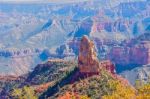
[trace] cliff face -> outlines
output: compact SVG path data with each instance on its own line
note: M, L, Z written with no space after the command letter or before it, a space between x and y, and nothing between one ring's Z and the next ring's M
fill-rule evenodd
M127 67L127 65L136 65L140 66L143 65L150 64L150 42L148 41L143 41L131 47L118 47L120 46L114 47L112 48L108 55L108 58L113 61L117 64L119 65L123 65Z
M98 73L99 71L99 61L98 61L96 53L95 48L93 41L89 40L87 36L83 36L82 40L81 38L80 47L78 59L78 63L80 71L80 72L87 73Z

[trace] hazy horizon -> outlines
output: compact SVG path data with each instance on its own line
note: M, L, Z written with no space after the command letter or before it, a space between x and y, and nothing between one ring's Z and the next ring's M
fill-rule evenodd
M0 0L0 3L72 3L73 2L74 3L74 2L84 2L84 1L88 1L88 0L45 0L43 1L43 0ZM111 0L112 2L117 2L118 1L118 2L133 2L134 1L135 2L135 1L147 1L147 0ZM106 0L108 3L110 0ZM95 1L93 0L93 1ZM92 0L91 0L92 1Z
M67 3L76 2L80 2L89 1L87 0L81 0L83 1L79 0L43 0L45 1L41 0L0 0L0 3Z

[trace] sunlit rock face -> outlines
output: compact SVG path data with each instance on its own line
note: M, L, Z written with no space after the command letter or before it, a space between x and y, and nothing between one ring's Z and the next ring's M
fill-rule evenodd
M104 60L106 61L100 61L100 67L105 69L112 74L115 74L116 73L115 69L115 65L109 60Z
M83 36L82 40L81 38L80 47L78 59L78 63L80 72L85 73L98 73L99 71L99 63L95 49L95 47L93 41L89 40L87 36Z
M109 56L109 60L110 59L116 63L117 64L126 66L129 65L143 65L150 64L150 42L148 41L143 41L131 47L126 47L114 46L111 50L108 56Z
M101 61L99 63L98 57L97 59L97 54L95 48L94 42L91 40L89 40L87 36L83 36L82 40L81 38L80 47L78 59L78 63L79 69L81 73L86 73L93 74L91 73L95 74L100 72L102 68L106 69L108 71L113 74L115 73L115 68L114 64L110 61L109 60Z

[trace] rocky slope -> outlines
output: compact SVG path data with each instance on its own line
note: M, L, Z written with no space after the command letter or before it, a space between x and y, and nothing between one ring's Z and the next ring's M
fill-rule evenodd
M34 68L33 72L30 73L25 82L27 82L27 84L33 85L37 85L49 82L56 81L60 79L75 68L77 64L74 61L74 63L70 61L71 62L58 59L54 59L56 60L49 60L45 63L41 64L39 64Z
M114 65L110 64L112 63L108 61L99 61L97 58L96 52L94 48L94 44L87 36L83 36L82 40L81 38L79 54L78 65L76 69L75 69L59 81L57 82L52 86L47 89L48 90L42 93L39 98L42 99L45 97L48 98L48 97L51 99L59 99L60 96L65 94L67 92L73 92L77 94L84 95L82 94L87 95L91 98L95 98L96 99L100 98L104 95L106 95L106 94L105 90L110 91L112 90L108 88L110 87L105 87L106 89L107 90L102 89L104 88L104 86L109 86L107 85L110 79L111 80L116 80L121 81L119 82L125 85L123 86L129 86L129 83L125 80L119 76L114 73ZM98 92L97 94L93 92ZM104 83L106 84L103 84Z
M1 83L0 90L0 98L4 98L9 97L11 98L11 93L13 89L19 88L23 88L25 86L29 86L36 90L37 94L40 93L41 93L47 89L50 86L57 81L61 79L76 67L77 64L70 61L66 61L58 59L54 59L56 60L50 60L44 63L37 65L33 70L33 71L25 75L21 76L1 76L0 79L0 85Z
M133 68L135 69L125 71L120 74L121 75L125 78L133 85L137 84L136 83L136 81L140 81L142 83L149 83L150 77L150 65L144 65L144 66Z
M8 83L2 87L2 91L1 94L3 98L7 96L12 97L11 91L13 91L13 98L17 98L29 94L23 93L22 92L18 95L17 91L23 90L26 88L32 88L36 93L37 94L29 93L41 99L45 98L56 99L60 99L69 92L70 93L76 94L77 96L84 95L88 96L90 98L98 99L108 95L113 95L114 92L120 93L118 97L124 97L124 95L128 94L127 97L130 93L134 97L136 97L136 90L130 85L128 81L120 76L119 76L114 72L115 68L111 61L98 60L97 55L94 44L94 42L87 37L89 36L84 36L81 40L80 45L78 65L76 63L67 61L60 59L52 59L47 61L47 62L37 65L35 69L30 73L23 78L19 79L10 79ZM95 61L98 63L94 64L90 61ZM146 75L147 79L149 74L143 74ZM144 80L146 79L144 78L140 78ZM124 90L120 92L117 92L121 90ZM122 75L126 74L126 72L123 74ZM31 87L26 87L26 86L30 86ZM13 90L11 89L16 88ZM128 71L127 74L129 74Z

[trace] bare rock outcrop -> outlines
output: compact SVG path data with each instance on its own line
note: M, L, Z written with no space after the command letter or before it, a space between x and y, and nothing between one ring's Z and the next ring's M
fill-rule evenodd
M88 73L92 73L92 72L94 73L99 72L99 61L98 61L96 53L95 48L93 41L89 40L87 36L83 36L82 40L81 38L80 47L78 59L78 63L80 71L81 72Z
M145 65L150 64L150 41L142 41L136 44L132 44L134 45L130 47L124 46L125 47L117 46L113 46L108 55L108 59L109 59L116 63L118 65L123 66L125 66L121 68L123 69L124 68L128 68L132 65L133 67L134 65L137 66Z
M115 70L113 63L112 65L111 61L100 61L100 63L97 57L97 54L95 48L94 42L87 37L88 36L83 36L82 40L81 38L80 47L78 59L78 64L80 72L83 73L93 74L100 73L98 72L102 69L100 68L105 68L107 70L112 73L114 73L114 68Z

